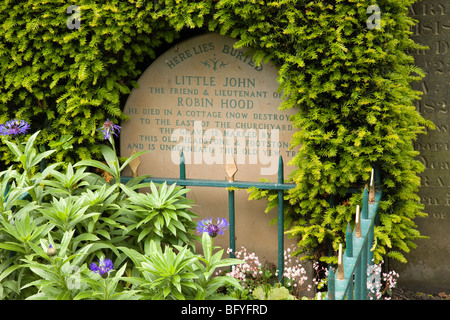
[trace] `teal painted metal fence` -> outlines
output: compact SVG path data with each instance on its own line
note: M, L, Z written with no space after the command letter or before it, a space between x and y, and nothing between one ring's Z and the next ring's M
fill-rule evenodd
M278 190L278 240L278 263L279 277L281 280L284 269L284 201L283 192L295 187L295 184L284 183L284 179L283 160L281 156L279 157L278 170L278 178L276 183L264 182L238 181L215 180L201 179L186 179L186 171L184 157L181 153L180 166L180 178L171 178L151 177L143 180L144 183L152 181L155 183L161 183L165 182L169 184L175 183L181 186L190 186L211 187L228 188L229 224L229 229L230 247L232 250L231 257L234 257L234 252L236 252L235 235L235 192L232 188L245 188L255 187L259 189L270 190ZM122 182L128 181L132 177L121 177Z
M352 231L349 223L346 234L345 252L342 252L342 244L339 248L338 259L338 267L336 271L329 267L328 286L328 294L327 298L331 300L366 300L370 297L367 288L367 271L369 266L373 265L373 253L371 250L374 240L374 228L378 221L377 208L382 195L381 188L375 190L375 185L379 185L380 179L380 174L376 167L375 172L375 182L372 175L370 189L364 188L361 213L357 206L355 221L355 229Z

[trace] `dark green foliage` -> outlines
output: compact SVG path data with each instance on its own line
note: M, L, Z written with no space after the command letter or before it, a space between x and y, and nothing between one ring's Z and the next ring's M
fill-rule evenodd
M83 159L98 156L100 151L96 141L101 133L95 132L108 117L116 122L125 118L121 110L124 100L143 70L138 65L155 57L154 49L165 42L174 40L175 31L168 31L167 23L161 22L157 17L157 9L152 8L152 2L147 1L145 6L134 1L122 1L98 2L82 0L73 2L80 10L80 29L69 29L67 23L74 19L66 10L70 4L65 1L7 1L0 3L0 17L2 25L0 36L0 115L1 124L11 118L28 119L34 128L42 130L42 147L46 147L50 141L56 140L62 135L73 135L74 149L60 150L55 155L57 161ZM10 157L5 146L1 146L2 160L7 162Z
M405 260L398 250L407 252L415 246L413 240L421 237L414 223L414 217L423 215L416 193L419 185L417 173L424 168L415 158L412 142L429 125L414 108L413 102L420 94L412 90L409 84L423 75L406 51L421 48L409 38L409 29L414 23L407 15L407 10L414 0L378 0L377 4L382 12L380 29L368 29L368 7L375 2L367 0L281 0L273 1L251 0L174 0L159 1L129 0L93 1L83 0L73 1L81 10L81 28L72 30L67 28L66 0L14 1L5 0L0 5L0 116L0 123L15 117L31 121L34 128L42 130L40 141L43 148L59 139L60 135L73 135L74 149L60 148L53 156L56 161L97 157L100 151L95 142L97 129L106 118L117 120L124 119L121 109L128 94L143 71L162 48L188 30L214 31L238 39L236 47L247 46L254 48L254 56L257 63L271 59L279 68L279 83L286 99L281 108L299 108L292 121L299 130L292 138L292 146L301 146L298 154L290 163L296 168L290 178L299 185L284 198L291 206L293 224L289 232L300 237L299 252L322 251L322 247L336 250L338 242L342 242L346 223L351 220L359 195L349 196L344 193L349 187L360 188L368 181L372 166L380 165L385 196L380 206L381 224L376 230L375 258L379 259L386 253L400 260ZM7 162L12 157L5 145L1 145L2 160ZM330 209L328 199L333 193L335 207Z
M416 192L420 182L416 173L424 169L422 164L414 159L418 153L413 150L412 142L427 123L414 108L413 101L420 96L410 88L410 82L420 78L422 71L413 65L413 58L405 53L408 49L418 48L409 38L409 29L413 22L407 15L408 6L414 1L378 1L382 14L381 29L368 29L366 22L369 17L366 11L371 1L320 1L316 2L305 2L295 10L280 10L279 21L286 24L277 35L285 39L274 46L284 49L272 54L281 62L279 79L287 99L283 106L287 108L298 107L299 111L292 121L300 129L293 137L292 146L301 146L298 155L289 163L297 168L290 177L299 185L285 197L293 207L290 211L296 221L289 232L300 237L299 252L313 254L318 258L344 242L343 236L347 222L352 220L356 204L360 203L360 195L345 195L348 188L361 188L368 182L372 167L378 164L381 168L384 194L384 200L381 205L381 224L376 230L375 256L378 261L390 249L389 255L404 262L404 256L395 250L408 251L415 246L412 240L421 237L412 219L417 216L423 216ZM330 195L336 195L333 209L329 204ZM276 195L270 203L276 203Z

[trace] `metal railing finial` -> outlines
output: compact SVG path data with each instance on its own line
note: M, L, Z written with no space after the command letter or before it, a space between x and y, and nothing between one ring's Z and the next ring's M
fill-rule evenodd
M130 160L129 167L131 168L132 172L132 176L134 177L138 177L138 169L140 165L141 161L140 161L139 157L136 157L136 158L131 161ZM132 152L131 155L137 153L135 148Z
M360 208L358 204L356 208L355 226L355 237L357 238L361 238L361 225Z
M343 255L342 244L339 244L338 262L337 277L338 280L343 280L345 279L344 274Z
M375 203L375 195L374 178L374 170L372 167L371 178L369 188L369 203Z
M236 173L238 170L234 157L229 157L227 160L227 162L225 168L227 175L228 181L230 182L234 182L234 177Z

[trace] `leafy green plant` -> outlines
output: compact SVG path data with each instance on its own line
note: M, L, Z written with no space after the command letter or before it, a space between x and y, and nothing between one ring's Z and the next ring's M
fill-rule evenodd
M50 243L54 240L50 237L49 242L41 238L40 245L30 244L33 250L32 254L25 256L22 267L27 268L37 275L37 280L27 283L22 289L33 286L38 288L38 292L27 297L27 299L50 300L71 300L77 294L86 290L81 284L79 278L80 273L86 268L82 264L86 258L92 245L87 245L82 247L74 253L70 254L70 243L75 231L65 232L59 245ZM55 250L55 254L50 257L47 251L51 244Z
M120 179L121 167L117 156L112 155L109 148L103 149L110 171L119 175L117 179L109 182L94 173L87 171L86 165L96 165L100 163L92 160L64 165L49 165L44 175L36 168L38 161L20 173L14 169L14 164L7 170L0 173L0 187L2 194L0 225L0 258L0 296L6 299L72 299L76 300L95 299L211 299L225 296L218 294L218 289L225 286L240 287L238 281L228 276L213 276L215 269L241 263L236 259L223 259L223 250L213 253L216 248L207 232L203 233L202 242L203 255L194 253L194 240L199 238L193 235L195 214L190 211L193 202L184 196L190 190L174 185L141 183L145 176L131 179L124 185ZM27 157L43 159L47 152L39 152L34 146L34 135L22 157L18 162L27 161ZM109 262L108 270L87 265L97 257ZM151 193L138 193L134 190L149 187ZM113 262L109 258L114 259L116 265L123 265L115 272L112 267ZM227 222L223 220L220 228L227 228ZM30 190L39 190L32 195L28 195ZM33 185L37 177L40 185Z
M53 170L48 174L55 179L45 181L44 183L47 187L45 193L54 196L58 195L63 196L70 196L79 193L79 191L84 189L83 187L88 185L88 181L84 180L90 173L86 172L86 167L80 167L74 173L73 167L71 163L69 163L65 174L60 172L57 170Z
M71 196L73 197L62 198L58 199L54 198L51 202L49 207L46 206L41 208L40 210L44 217L46 217L50 223L54 224L59 227L60 230L64 231L69 231L75 228L78 224L87 219L100 214L97 212L85 213L89 207L85 202L85 198L83 196L77 197Z
M193 219L197 216L189 210L193 201L183 196L190 190L178 186L174 184L168 187L166 183L161 184L158 189L154 183L150 182L149 186L152 193L138 193L125 186L121 187L128 197L125 208L121 210L121 215L118 219L119 222L126 223L128 232L136 238L139 243L143 238L147 246L151 240L173 244L173 245L182 243L191 244L193 239L192 230L195 226Z
M50 150L40 153L34 146L36 138L39 135L40 131L38 131L31 135L28 139L24 147L19 142L17 144L7 140L8 139L4 140L5 143L14 155L20 164L26 174L27 178L30 179L34 174L33 170L46 158L57 150Z
M35 145L36 139L40 132L38 131L29 137L26 144L19 143L16 138L16 143L7 139L3 140L9 149L15 156L16 162L15 171L21 172L21 176L16 176L16 182L20 182L20 187L28 187L27 192L32 199L33 200L39 203L42 197L43 189L41 185L53 169L59 165L59 163L54 163L48 166L44 170L39 171L40 166L45 159L55 152L55 150L51 150L40 152Z
M121 164L115 150L115 146L114 142L111 137L110 141L113 147L113 148L103 144L100 146L100 150L105 160L106 164L100 161L96 160L82 160L76 163L75 166L91 166L99 169L110 174L113 178L115 183L118 184L120 183L120 179L121 173L128 164L133 160L146 152L145 151L138 152L132 155L128 158Z
M188 248L184 248L175 254L172 247L166 247L163 252L160 247L153 241L151 241L149 255L144 258L139 267L144 275L144 279L139 278L138 280L126 279L143 287L148 287L152 293L151 299L173 299L184 300L187 288L196 289L196 285L193 280L198 277L194 273L190 272L187 267L191 262L192 264L197 257L187 255Z
M193 265L190 266L192 270L198 277L198 290L195 299L212 299L223 298L217 294L219 288L226 287L232 287L236 289L241 289L239 282L235 279L229 276L214 276L214 272L220 268L229 267L233 265L237 265L243 263L243 260L231 258L222 259L224 251L222 248L213 254L214 250L218 248L213 246L213 238L206 231L202 235L202 248L203 256L198 256L198 258Z
M217 294L219 287L230 286L236 288L240 288L239 282L231 277L227 276L212 277L214 272L217 268L243 263L237 259L222 259L223 249L213 254L214 247L212 239L207 233L203 233L202 238L203 256L191 252L189 246L173 246L178 251L175 253L172 247L167 246L163 249L155 241L151 241L148 251L143 255L132 249L126 248L118 248L127 254L134 262L142 277L125 277L124 280L131 283L144 291L142 294L148 298L153 299L176 299L180 300L189 299L209 299L226 298L222 295Z
M0 174L1 192L0 243L0 293L2 298L59 299L74 299L79 293L68 288L69 281L78 281L77 288L82 278L91 273L77 256L86 256L85 259L92 259L92 255L106 249L120 257L120 253L114 245L125 239L123 235L125 227L113 220L121 207L114 202L119 196L115 185L109 185L102 179L96 178L94 174L85 172L86 167L81 166L75 171L70 163L66 167L66 172L62 173L56 169L60 164L52 164L43 169L40 163L50 152L41 152L35 147L37 134L33 134L25 146L11 142L7 145L22 155L17 159L18 165L14 164ZM58 255L50 259L44 251L51 244L58 249ZM108 286L108 297L126 297ZM81 292L89 289L89 283L84 282ZM129 188L138 183L139 178L129 182ZM99 296L97 291L91 298ZM73 272L76 268L76 280ZM61 245L54 244L61 240ZM29 157L36 160L30 162ZM48 241L42 240L48 236ZM72 259L76 264L71 264Z
M80 281L87 284L90 287L74 296L74 300L82 300L86 299L91 300L137 300L141 298L138 290L128 290L121 285L121 280L127 266L125 263L116 273L113 277L107 276L108 277L103 277L99 274L91 272L84 272Z
M0 211L2 215L1 217L4 221L8 221L12 219L12 215L14 210L17 206L21 207L22 212L29 210L31 210L30 205L27 201L22 200L24 196L32 187L26 187L23 182L24 176L23 174L21 175L11 167L6 171L0 172ZM20 206L20 204L24 202L28 204L25 206Z
M21 218L17 217L9 221L4 220L0 221L2 228L0 228L0 232L2 232L3 240L0 244L0 248L24 254L29 254L31 249L30 246L36 241L47 234L54 228L54 224L43 222L43 219L32 219L30 212L27 211L22 214Z

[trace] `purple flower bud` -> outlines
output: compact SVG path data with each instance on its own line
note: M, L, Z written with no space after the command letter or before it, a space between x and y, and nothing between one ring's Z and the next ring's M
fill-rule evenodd
M52 257L56 255L57 254L56 249L51 246L53 245L49 245L49 247L47 251L47 255L50 257Z

